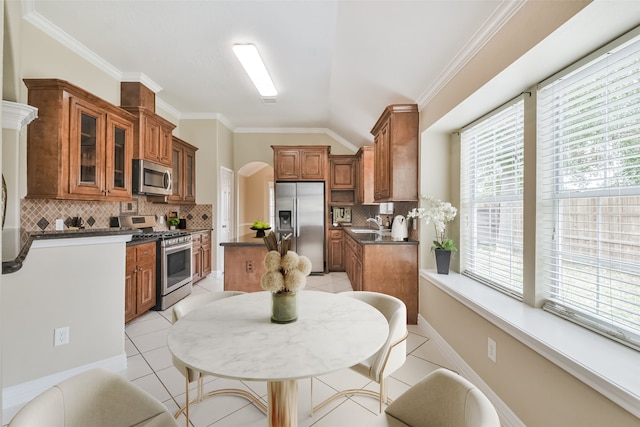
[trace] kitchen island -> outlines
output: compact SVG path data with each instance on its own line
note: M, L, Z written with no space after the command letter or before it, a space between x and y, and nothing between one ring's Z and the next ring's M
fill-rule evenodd
M265 245L262 237L256 237L256 233L251 233L233 239L227 242L219 243L224 249L224 290L234 290L246 292L254 292L263 290L260 284L261 275L265 272L263 261L268 251Z

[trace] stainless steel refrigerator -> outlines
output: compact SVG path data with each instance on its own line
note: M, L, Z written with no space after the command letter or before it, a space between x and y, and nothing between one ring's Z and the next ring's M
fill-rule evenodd
M276 224L275 229L278 240L291 233L292 242L291 249L300 255L305 255L312 263L312 273L323 273L325 261L325 186L324 182L277 182L275 188L275 202Z

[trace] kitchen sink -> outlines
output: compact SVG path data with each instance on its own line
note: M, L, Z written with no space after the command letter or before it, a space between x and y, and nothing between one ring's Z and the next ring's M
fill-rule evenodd
M351 232L360 234L361 233L378 233L378 231L373 229L358 229L350 228Z

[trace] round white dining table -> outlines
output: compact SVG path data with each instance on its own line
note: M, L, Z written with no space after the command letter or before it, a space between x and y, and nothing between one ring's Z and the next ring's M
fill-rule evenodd
M389 333L387 320L377 309L357 299L320 291L299 291L298 296L298 321L287 324L271 323L271 294L267 292L248 293L215 301L189 313L172 325L168 335L168 346L172 354L189 367L215 376L240 380L263 381L268 382L268 418L270 427L296 427L298 422L297 405L297 380L329 373L355 365L371 356L383 346Z

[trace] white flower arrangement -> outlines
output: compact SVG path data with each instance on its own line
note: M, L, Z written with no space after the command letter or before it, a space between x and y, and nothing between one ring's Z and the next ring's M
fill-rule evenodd
M446 227L447 223L453 220L457 213L457 209L448 202L444 202L431 196L420 196L430 204L430 208L414 208L408 212L408 217L415 219L424 219L425 224L433 223L436 234L436 238L433 242L432 250L437 248L452 251L457 251L453 239L446 238Z
M275 293L290 292L296 292L304 288L306 284L306 277L310 274L312 267L310 260L304 256L300 256L295 252L287 250L288 246L286 241L282 242L283 244L279 249L276 242L274 247L275 236L272 231L269 236L265 237L265 243L269 250L264 260L264 266L266 271L261 278L261 287L265 290Z

